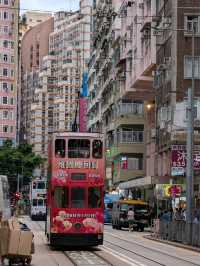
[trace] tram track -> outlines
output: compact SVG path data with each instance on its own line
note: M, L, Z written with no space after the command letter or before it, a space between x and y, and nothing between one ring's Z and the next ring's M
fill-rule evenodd
M148 247L139 243L135 241L131 241L115 235L111 233L107 230L104 230L111 236L117 239L133 245L133 244L146 250L147 250L146 254L149 251L156 253L156 255L159 254L163 256L163 255L188 264L188 266L191 265L196 266L200 266L200 264L181 258L177 256L175 256L170 253L161 251L161 250L154 248ZM107 243L123 250L131 253L143 258L159 265L166 266L167 264L162 263L146 256L146 255L141 254L140 252L136 252L128 249L112 242L104 239L104 243Z
M60 249L56 250L52 249L52 252L58 252L62 253L71 263L74 266L87 266L91 265L100 266L115 266L112 264L107 260L98 254L97 253L98 249L92 250L90 250L90 248L82 250L78 249L79 250L73 250L69 248L69 250L64 250ZM33 230L38 231L38 230L44 232L44 226L42 226L40 222L32 221L30 221L30 224L33 225ZM45 245L47 245L47 243L45 237L39 233L38 236ZM54 261L56 266L62 266L56 258L56 257L57 256L52 256L53 261ZM53 253L52 253L52 255L55 254Z

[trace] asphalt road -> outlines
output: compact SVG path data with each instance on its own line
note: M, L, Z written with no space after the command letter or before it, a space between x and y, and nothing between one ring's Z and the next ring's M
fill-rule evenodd
M149 233L133 232L129 232L126 230L118 230L114 229L109 225L105 225L104 245L97 248L88 249L84 248L80 250L53 250L47 245L44 230L44 222L31 221L29 217L23 217L22 220L32 229L34 236L36 252L33 256L32 266L73 266L71 265L84 266L92 265L99 266L129 266L127 265L136 266L155 266L159 265L166 266L200 266L200 254L196 252L183 249L160 243L144 238L144 235Z

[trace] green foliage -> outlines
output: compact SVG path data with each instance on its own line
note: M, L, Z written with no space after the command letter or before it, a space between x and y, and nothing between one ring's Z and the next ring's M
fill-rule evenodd
M23 175L25 177L31 177L34 169L40 166L44 161L41 156L35 154L32 150L32 146L28 144L22 144L17 147L12 147L12 142L8 140L8 141L4 142L4 144L0 149L0 174L5 175L9 177L16 177L18 173L19 174Z

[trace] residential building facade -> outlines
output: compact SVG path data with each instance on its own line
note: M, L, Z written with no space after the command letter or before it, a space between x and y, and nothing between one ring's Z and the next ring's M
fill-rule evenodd
M5 0L0 2L0 145L2 145L4 141L8 139L12 140L13 144L17 143L16 142L16 128L17 106L18 75L18 33L19 11L19 0Z
M91 0L82 0L80 3L80 10L74 13L68 12L59 12L55 14L54 32L50 34L50 44L49 49L50 55L54 55L56 58L56 68L55 72L57 83L54 92L53 126L54 131L62 132L63 131L71 131L75 119L76 110L78 106L80 91L82 84L83 73L87 70L87 65L90 55L90 34L91 4Z
M156 96L156 122L157 126L156 141L157 166L155 174L157 177L157 182L168 183L186 183L186 145L187 123L188 118L187 113L187 102L188 90L192 85L192 55L193 51L192 44L192 36L194 33L194 103L195 107L194 114L194 181L194 191L196 196L199 195L200 189L200 169L198 161L199 149L199 131L200 127L199 122L200 117L199 112L199 100L200 72L199 68L200 64L200 2L187 0L179 1L174 1L157 1L157 17L159 17L157 35L157 69L155 75L155 82L154 84Z
M93 51L89 65L89 80L90 102L88 110L88 129L92 131L99 131L105 134L107 149L107 186L118 187L124 189L134 197L141 197L140 183L144 184L146 176L146 151L145 147L146 137L146 105L154 100L153 79L152 73L155 69L156 63L156 38L151 31L151 27L154 23L153 18L155 15L155 1L116 1L100 1L93 5Z

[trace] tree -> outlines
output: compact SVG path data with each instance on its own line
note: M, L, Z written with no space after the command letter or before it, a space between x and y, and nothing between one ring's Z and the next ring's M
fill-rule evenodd
M24 178L28 178L30 180L31 177L34 169L41 166L44 162L44 159L40 156L35 154L32 150L32 146L28 144L22 144L16 147L13 146L11 141L7 140L7 142L6 140L1 148L0 146L0 174L5 175L7 175L9 179L13 178L16 180L17 175L19 174L23 175Z

